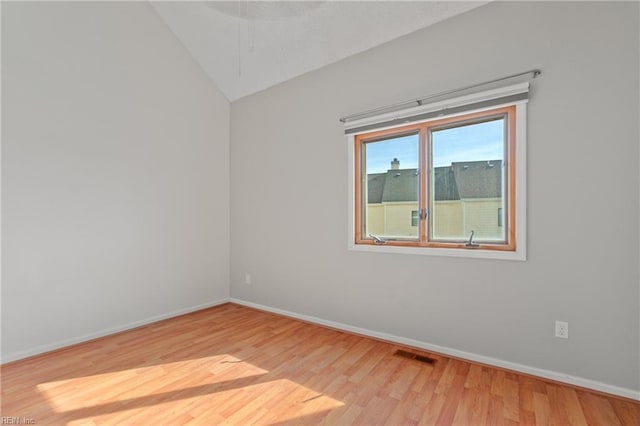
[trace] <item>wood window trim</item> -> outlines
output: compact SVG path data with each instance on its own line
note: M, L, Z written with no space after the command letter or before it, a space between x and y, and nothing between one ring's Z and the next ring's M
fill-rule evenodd
M515 104L483 111L470 113L369 132L355 135L353 140L354 164L354 241L356 245L369 246L411 247L441 249L459 249L469 251L483 251L512 252L516 251L516 189L517 181L516 158L517 142L516 121L517 113ZM427 149L431 146L428 137L431 129L449 125L479 122L504 115L506 127L506 167L507 175L505 180L506 188L504 192L505 201L504 205L507 211L503 224L506 242L493 244L480 242L477 247L467 247L464 242L429 241L429 219L420 217L418 239L399 239L389 240L382 244L377 243L371 238L363 234L363 216L365 200L364 188L367 177L364 170L363 146L368 143L392 137L399 137L418 133L420 146L419 165L420 174L419 185L419 211L426 211L429 203L428 193L430 173L429 156Z

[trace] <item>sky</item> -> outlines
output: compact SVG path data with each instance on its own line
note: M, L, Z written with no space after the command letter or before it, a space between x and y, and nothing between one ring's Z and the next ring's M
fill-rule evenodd
M490 160L498 160L503 159L503 141L504 119L497 120L436 131L432 133L433 156L434 167L449 166L452 162ZM382 173L391 168L390 163L395 157L399 160L401 169L418 168L418 159L419 139L418 135L411 135L377 142L367 143L366 148L366 154L367 174L374 173Z

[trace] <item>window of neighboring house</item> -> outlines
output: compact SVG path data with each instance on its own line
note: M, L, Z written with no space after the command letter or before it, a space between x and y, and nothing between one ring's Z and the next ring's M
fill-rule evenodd
M417 227L419 223L419 214L418 210L412 210L411 213L411 226L413 227Z
M414 247L424 249L455 249L471 251L515 252L518 246L516 227L517 211L516 188L519 184L516 158L517 136L525 134L516 132L517 116L516 104L497 108L431 120L403 126L358 133L353 137L354 175L354 242L356 246Z

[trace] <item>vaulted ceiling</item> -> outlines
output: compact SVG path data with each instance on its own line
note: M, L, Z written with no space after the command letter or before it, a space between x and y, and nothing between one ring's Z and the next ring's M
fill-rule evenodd
M242 1L172 2L157 1L150 3L177 37L230 101L246 96L433 24L489 2L484 1L257 1Z

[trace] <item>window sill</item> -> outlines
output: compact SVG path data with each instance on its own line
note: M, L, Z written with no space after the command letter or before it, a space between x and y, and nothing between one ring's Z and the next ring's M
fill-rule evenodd
M526 253L521 249L514 251L507 251L487 250L472 248L465 249L447 248L435 248L415 247L397 246L356 244L350 241L348 250L375 253L385 253L409 255L443 256L454 257L492 259L505 260L526 261Z

